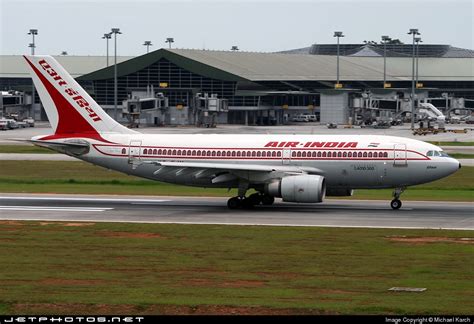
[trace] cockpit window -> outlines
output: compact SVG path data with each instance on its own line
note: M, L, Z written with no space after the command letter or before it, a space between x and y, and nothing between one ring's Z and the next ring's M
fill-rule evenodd
M430 150L432 151L428 151L426 155L429 157L435 156L436 157L449 157L449 155L443 151L436 151Z
M442 157L450 157L446 152L442 151L439 152Z

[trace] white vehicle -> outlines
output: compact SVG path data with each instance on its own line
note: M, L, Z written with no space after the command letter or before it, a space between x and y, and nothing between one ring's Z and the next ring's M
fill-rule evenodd
M19 126L17 122L13 119L6 119L7 125L9 130L10 129L15 129L19 128Z
M232 209L263 204L270 205L277 196L287 202L306 203L321 203L326 195L344 196L351 195L354 189L362 188L367 189L394 188L391 207L398 210L401 206L400 195L406 187L433 181L450 175L460 169L460 163L446 154L437 146L417 140L390 136L366 135L302 135L180 134L174 135L142 134L121 125L111 118L51 56L24 56L32 71L32 77L53 129L54 134L34 136L29 142L76 157L90 163L136 176L164 182L201 187L238 188L238 196L229 199L227 205ZM245 197L250 188L256 189L257 193Z
M10 129L8 127L8 122L4 119L0 119L0 130L6 130Z
M297 122L309 122L310 120L308 116L306 115L298 114L300 115L297 115L293 116L292 121Z
M318 121L317 116L318 115L310 114L304 114L304 116L307 116L309 121L312 122L316 122Z
M25 118L27 119L23 119L23 123L24 121L27 125L27 127L33 127L35 126L35 122L33 118Z

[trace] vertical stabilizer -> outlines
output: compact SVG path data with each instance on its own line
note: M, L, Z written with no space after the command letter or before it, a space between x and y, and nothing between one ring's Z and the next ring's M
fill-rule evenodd
M46 112L51 125L57 136L61 136L101 138L100 134L112 133L131 134L136 132L121 125L108 115L76 81L52 56L24 56L31 69L32 78Z

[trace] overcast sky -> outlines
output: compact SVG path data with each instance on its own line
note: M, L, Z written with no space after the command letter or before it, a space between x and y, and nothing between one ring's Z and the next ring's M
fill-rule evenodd
M56 55L66 50L70 55L105 55L105 40L100 38L113 27L119 27L123 33L118 40L118 55L137 55L145 52L144 41L149 39L154 45L152 49L166 47L165 41L167 37L175 37L174 47L221 50L228 50L235 44L242 50L270 52L305 47L315 43L334 43L333 31L343 31L346 37L340 40L344 43L361 43L365 40L379 41L382 34L411 44L411 36L406 34L410 28L419 28L424 44L450 44L454 46L473 49L473 31L474 25L473 0L391 0L357 1L341 0L273 1L269 0L251 1L242 0L236 1L132 0L125 1L109 0L48 0L0 0L0 54L20 54L29 53L28 45L31 41L31 36L26 34L31 27L40 30L36 40L38 54Z

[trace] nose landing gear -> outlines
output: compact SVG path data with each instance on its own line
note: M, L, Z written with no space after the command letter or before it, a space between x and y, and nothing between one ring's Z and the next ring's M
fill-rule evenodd
M399 199L401 195L406 188L404 187L400 187L402 188L395 188L395 189L392 194L394 199L391 201L390 205L392 209L397 210L401 208L402 204L401 200Z

